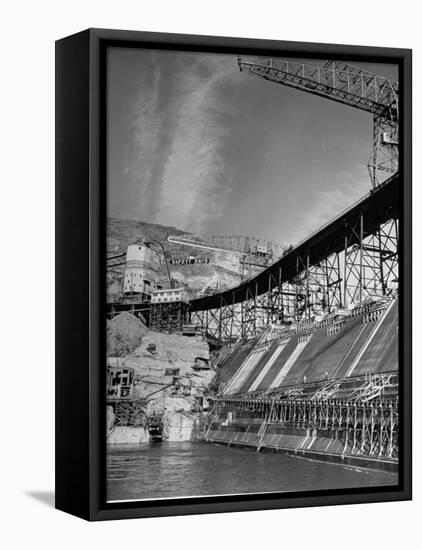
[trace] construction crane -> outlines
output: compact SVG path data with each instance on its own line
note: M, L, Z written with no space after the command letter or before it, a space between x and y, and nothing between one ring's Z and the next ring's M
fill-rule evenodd
M373 115L373 145L368 164L368 169L373 189L381 184L385 179L398 170L399 101L398 82L382 77L370 72L340 61L327 61L323 66L307 64L289 60L273 59L258 62L252 61L245 61L238 56L238 63L240 70L261 78L306 92L336 101L367 112Z

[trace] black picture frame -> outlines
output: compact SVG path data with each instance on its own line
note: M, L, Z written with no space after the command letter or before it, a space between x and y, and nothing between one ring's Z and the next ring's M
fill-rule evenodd
M412 498L411 335L411 264L412 52L405 49L323 44L96 29L90 29L58 41L56 45L56 508L88 520L100 520L328 505L406 500ZM399 482L398 487L313 491L307 492L184 498L139 502L107 503L105 497L105 371L103 367L105 352L105 162L106 149L105 130L105 50L111 46L118 46L220 53L336 59L398 64L401 91L400 166L401 193L400 266L400 412L401 416Z

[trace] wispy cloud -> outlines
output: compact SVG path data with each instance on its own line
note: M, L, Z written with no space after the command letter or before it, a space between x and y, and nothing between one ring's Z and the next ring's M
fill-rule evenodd
M109 172L110 212L116 216L169 225L199 233L242 233L260 236L286 243L296 243L358 199L370 188L365 164L371 137L370 119L363 113L240 73L234 56L146 50L137 50L115 58L111 90L113 99Z
M161 77L161 71L157 64L148 79L144 76L139 85L137 91L138 98L135 103L132 118L132 130L133 134L128 162L127 171L131 179L131 185L137 189L136 194L139 198L139 218L143 218L150 212L154 204L154 196L156 191L153 184L153 177L156 166L154 160L157 156L161 139L162 127L162 118L159 111L159 93Z
M192 63L186 64L186 58L173 65L170 73L164 74L162 64L156 64L153 79L141 82L139 93L140 98L134 114L134 149L129 169L132 173L133 184L139 187L139 210L141 218L197 232L204 231L209 220L218 218L224 210L224 205L230 193L231 183L230 168L225 161L225 144L230 132L227 118L234 115L232 105L225 99L224 88L230 81L233 71L228 69L227 59L209 58L205 57L201 60L192 58Z

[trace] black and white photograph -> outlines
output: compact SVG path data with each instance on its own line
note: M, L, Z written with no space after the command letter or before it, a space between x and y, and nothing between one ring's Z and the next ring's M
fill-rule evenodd
M399 140L399 65L327 58L290 58L121 47L107 48L106 111L107 115L106 352L106 494L108 503L194 497L385 487L397 487L400 460L399 373L399 322L400 292L398 243L400 215Z
M422 227L419 149L422 36L414 2L332 2L223 1L135 2L25 0L5 6L3 39L3 208L1 217L3 242L2 362L14 383L3 388L2 510L4 547L64 550L145 546L160 550L271 549L275 546L329 550L413 548L420 534L422 476L416 475L422 444L418 431L422 421L417 392L422 385L418 339L422 298L418 282Z

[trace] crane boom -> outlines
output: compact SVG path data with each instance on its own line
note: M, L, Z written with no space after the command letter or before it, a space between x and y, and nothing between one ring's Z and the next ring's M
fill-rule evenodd
M308 64L289 61L269 59L263 63L248 62L239 58L238 61L240 70L278 83L337 101L366 111L376 115L383 115L397 120L398 83L394 81L381 77L348 64L331 61L322 66Z
M328 61L322 66L303 63L289 60L273 59L258 62L252 61L246 61L238 56L238 63L240 71L277 83L338 102L367 112L373 115L374 124L373 141L373 149L368 163L368 167L373 187L381 183L382 173L386 172L387 176L397 171L398 167L398 123L399 87L397 82L345 63L337 61Z

